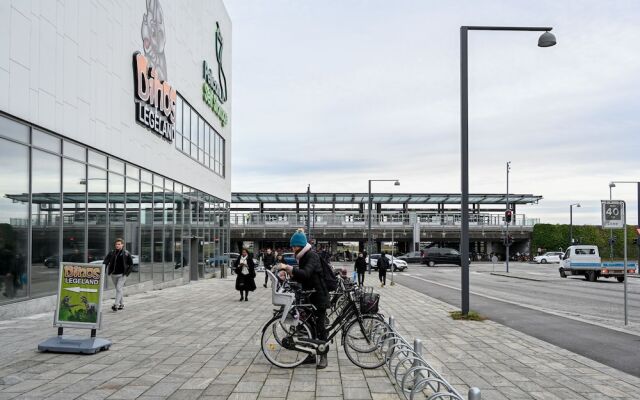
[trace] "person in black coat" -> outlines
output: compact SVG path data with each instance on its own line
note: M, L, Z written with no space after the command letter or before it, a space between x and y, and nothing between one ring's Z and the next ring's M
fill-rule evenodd
M387 257L385 252L382 252L379 258L377 263L381 287L385 286L386 284L386 272L390 265L390 263Z
M115 301L112 307L112 311L123 310L124 308L123 298L124 296L124 288L126 279L133 269L133 260L131 255L128 251L124 249L124 240L120 238L117 238L114 243L115 249L108 253L103 262L106 267L107 275L111 275L116 291Z
M265 270L265 276L264 285L263 285L266 289L268 280L268 275L267 271L271 271L272 266L275 264L275 258L270 248L269 247L263 257L263 263Z
M288 265L284 266L280 264L280 268L286 270L288 274L292 276L295 281L301 284L303 290L316 290L310 295L309 300L316 308L314 313L316 318L316 324L315 328L317 339L323 340L327 341L326 322L326 310L330 305L330 301L329 292L324 281L324 276L319 256L308 242L303 230L299 229L290 239L290 244L294 251L299 266L293 267ZM317 365L318 369L326 368L328 363L326 355L320 355ZM314 359L308 359L313 363Z
M252 257L249 253L247 249L243 249L240 256L234 261L234 269L237 276L235 286L236 290L240 291L241 296L239 301L248 301L248 292L256 290L256 285L254 279L256 276L255 269L255 265Z
M367 264L365 259L362 253L358 253L358 257L356 259L354 267L357 273L357 275L358 285L362 286L364 282L364 278L367 267Z

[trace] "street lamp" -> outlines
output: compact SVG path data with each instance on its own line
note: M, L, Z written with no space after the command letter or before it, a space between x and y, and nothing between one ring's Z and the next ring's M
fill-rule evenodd
M505 213L506 233L505 241L506 249L506 273L509 273L509 265L510 251L509 230L509 221L507 217L506 213L508 213L510 209L509 200L509 176L511 160L506 163L506 209Z
M485 26L461 26L460 31L460 40L461 62L460 66L461 76L461 210L462 214L461 229L461 281L462 305L461 310L463 315L467 315L469 310L469 220L468 203L469 197L468 172L468 51L468 30L474 30L497 31L540 31L544 32L540 37L538 41L538 47L549 47L556 44L556 40L554 35L550 33L553 27L507 27Z
M573 206L577 206L575 207L579 208L581 207L580 203L573 203L575 204L570 204L570 242L569 246L571 246L574 244L573 241L573 233L572 214L572 210Z
M371 184L373 182L386 182L390 181L395 182L394 185L399 187L400 183L398 179L369 179L368 182L368 238L367 242L368 256L368 274L372 273L371 272L371 259L372 249L371 234L372 212L372 207Z
M612 199L611 194L611 189L617 185L615 184L637 184L637 197L638 217L637 215L638 223L638 227L640 230L640 181L613 181L609 183L610 195L610 200ZM638 249L638 264L640 267L640 231L637 231ZM612 238L612 232L611 235Z

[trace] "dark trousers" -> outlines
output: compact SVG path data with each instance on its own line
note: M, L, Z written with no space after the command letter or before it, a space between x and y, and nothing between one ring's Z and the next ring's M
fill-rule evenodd
M379 276L380 282L384 285L386 285L386 271L379 270Z
M269 277L267 273L268 269L269 270L271 269L265 268L265 278L264 285L267 285Z
M364 282L365 272L357 272L358 285L363 285Z
M316 324L315 328L316 332L316 338L320 340L327 340L326 323L326 308L317 308L315 312L316 320Z

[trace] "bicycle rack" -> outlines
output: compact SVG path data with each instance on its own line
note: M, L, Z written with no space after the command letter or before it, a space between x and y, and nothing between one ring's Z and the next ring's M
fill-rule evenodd
M466 400L463 396L450 385L422 356L422 343L420 339L415 339L413 346L395 330L395 318L390 315L388 324L392 331L380 335L377 339L378 344L377 349L381 357L385 357L387 369L394 378L404 396L408 400L413 400L418 395L426 396L426 400ZM481 400L481 390L473 386L468 392L467 400Z

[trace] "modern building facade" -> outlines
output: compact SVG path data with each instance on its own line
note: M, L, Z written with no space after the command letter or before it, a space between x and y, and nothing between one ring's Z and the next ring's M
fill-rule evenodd
M209 273L206 260L229 251L229 205L231 198L231 21L221 0L170 1L166 0L134 0L123 2L34 0L0 2L0 25L5 29L0 37L0 306L28 299L41 299L56 293L58 268L61 261L88 262L102 260L116 238L122 238L138 263L126 284L150 287L180 284Z
M232 197L231 220L232 248L248 247L255 251L266 247L287 248L289 235L299 227L309 227L311 237L319 246L328 248L335 254L346 250L361 251L366 248L369 230L369 215L371 215L371 238L376 252L383 248L401 253L417 250L426 246L458 247L460 242L460 193L371 193L372 208L368 209L369 193L259 193L233 192ZM491 254L505 254L506 225L504 219L507 202L506 194L471 194L469 199L470 207L470 250L475 256L487 258ZM509 208L513 213L509 234L513 242L512 252L528 252L533 226L538 220L518 212L517 206L537 203L543 197L530 194L510 194L508 200Z

